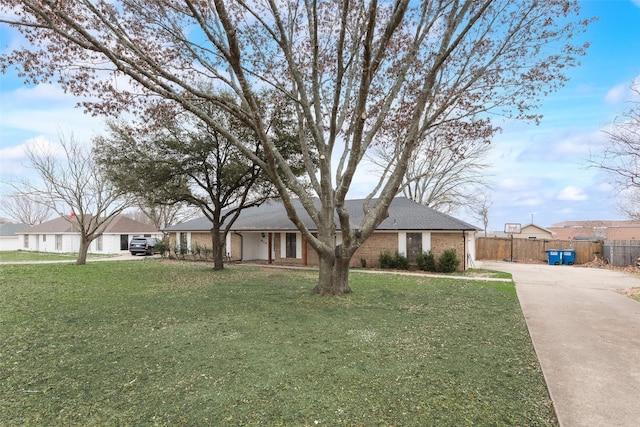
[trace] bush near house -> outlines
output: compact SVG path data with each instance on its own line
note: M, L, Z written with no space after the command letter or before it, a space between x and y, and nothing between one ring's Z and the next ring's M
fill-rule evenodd
M416 256L416 261L419 269L424 271L435 272L436 270L436 265L435 258L432 252L430 250Z
M380 268L387 269L394 269L409 270L409 262L407 258L396 251L393 255L389 251L385 251L379 255L379 260Z
M439 258L439 270L444 273L450 273L455 272L460 264L460 261L458 257L455 249L449 249L445 250Z

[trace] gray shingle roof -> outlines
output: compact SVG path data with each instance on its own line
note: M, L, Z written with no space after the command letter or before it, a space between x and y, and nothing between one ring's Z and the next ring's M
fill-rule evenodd
M31 227L27 224L19 223L5 223L0 225L0 236L16 236L18 232Z
M105 230L105 234L115 233L113 234L139 233L151 233L159 231L155 227L145 224L122 215L117 215L109 224ZM77 232L69 221L61 216L52 220L44 222L26 229L22 230L20 234L73 233ZM90 216L86 216L85 219L89 220Z
M420 204L404 197L396 197L392 202L388 210L389 216L378 226L377 231L419 230L448 231L479 230L479 228ZM287 231L297 229L288 218L282 202L271 200L258 207L254 207L243 210L231 229L235 231ZM169 227L163 230L168 232L185 231L207 231L211 229L211 223L206 217L203 217ZM364 215L362 207L365 199L358 199L345 201L345 207L350 214L351 223L355 225L360 223ZM296 210L302 214L302 220L310 230L315 230L316 226L303 209L297 199L295 202Z

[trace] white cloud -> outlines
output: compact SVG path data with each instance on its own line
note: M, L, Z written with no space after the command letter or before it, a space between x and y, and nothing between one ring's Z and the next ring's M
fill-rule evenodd
M556 198L557 200L574 201L583 201L588 199L588 196L584 193L582 189L574 186L567 186L558 194Z
M595 187L596 190L602 192L610 192L614 190L614 189L613 185L607 182L602 182L604 183L601 183Z
M606 102L613 104L624 102L628 98L629 88L626 83L624 84L620 84L610 89L607 93L605 97Z
M30 162L25 151L30 150L36 153L41 154L53 154L57 156L62 156L64 155L59 144L52 143L50 140L43 136L30 139L21 144L4 148L0 148L0 170L7 176L24 173L29 168Z

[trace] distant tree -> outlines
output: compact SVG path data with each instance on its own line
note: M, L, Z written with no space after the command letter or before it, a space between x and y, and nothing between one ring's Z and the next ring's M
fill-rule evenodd
M131 218L138 221L152 226L159 230L161 230L171 225L191 219L192 219L198 214L199 210L188 207L183 203L169 204L159 204L149 200L142 200L136 197L134 203L134 208L126 211L125 214Z
M473 217L481 221L484 230L484 234L485 238L487 235L489 220L489 215L490 209L493 203L485 192L479 196L480 201L473 211Z
M40 175L41 184L34 185L24 180L15 188L21 196L38 203L57 213L72 225L80 235L80 243L76 265L85 265L88 250L91 243L102 234L113 218L130 206L131 200L118 190L111 186L96 164L89 146L78 143L71 134L70 139L60 138L61 151L53 152L41 146L34 146L25 151L32 166Z
M495 133L489 121L477 121L470 124L461 121L433 129L424 136L409 162L399 191L406 197L444 213L449 214L461 208L473 212L479 209L482 201L478 194L479 190L487 186L488 175L485 171L488 167L486 160L490 147L488 137ZM395 161L397 148L393 145L380 145L375 151L373 161L383 168Z
M0 6L2 21L17 28L29 43L0 54L1 69L15 65L29 83L56 79L65 90L89 100L81 104L96 115L142 111L154 96L178 103L226 138L253 163L264 169L272 180L290 218L319 257L318 294L341 294L350 292L348 278L350 258L388 215L388 208L402 184L407 167L424 136L452 122L465 121L471 125L497 115L526 120L540 119L533 111L545 94L557 89L566 79L565 70L576 64L587 48L574 36L585 29L589 21L580 19L578 0L522 0L346 1L342 0L245 2L215 0L171 2L157 0L141 1L39 1L5 0ZM298 179L268 129L272 116L260 106L259 92L267 86L285 103L294 106L298 134L310 137L298 139L305 169L305 179ZM377 182L363 190L369 192L362 206L363 220L355 225L344 203L366 154L374 145L393 144L395 156ZM261 145L263 156L207 113L211 103L250 127ZM203 79L237 95L241 104L201 88ZM298 199L304 211L296 212L293 200ZM307 214L315 224L310 228L302 218ZM320 161L316 166L310 159L316 154Z
M635 187L631 187L624 191L620 191L620 199L618 205L618 209L620 213L631 219L636 221L640 221L640 188Z
M640 218L640 102L633 102L632 106L617 118L610 130L604 131L608 137L608 142L603 151L594 153L589 160L590 165L597 167L607 172L611 178L614 185L620 193L621 197L619 204L619 210L628 217L634 219ZM630 89L640 96L640 83Z
M32 225L39 224L47 220L51 217L51 210L48 206L17 191L15 191L2 197L2 211L7 215L9 219L17 223L22 223Z

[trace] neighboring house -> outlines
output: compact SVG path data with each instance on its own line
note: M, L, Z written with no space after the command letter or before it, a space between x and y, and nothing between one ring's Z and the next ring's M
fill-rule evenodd
M80 233L74 229L71 223L62 216L18 232L20 241L19 249L25 250L45 252L74 253L78 252L80 244ZM116 254L128 250L128 245L131 239L138 236L155 237L162 237L162 233L153 227L119 214L109 224L102 235L93 241L89 248L89 253Z
M554 238L564 240L640 240L640 222L636 221L568 221L555 224L548 228L550 230L554 232Z
M446 249L455 249L461 261L460 269L467 268L469 259L475 260L475 235L479 228L403 197L394 198L388 210L389 215L356 252L352 259L351 266L360 266L365 260L368 267L378 267L379 255L385 251L397 252L408 257L414 263L416 254L431 250L437 259ZM239 261L258 260L276 264L318 265L318 255L289 219L282 203L278 201L268 201L258 207L243 209L227 236L225 250L229 259ZM169 234L171 249L190 250L195 246L212 248L210 230L213 224L203 217L166 228L164 232ZM363 200L347 200L344 207L350 212L352 224L361 223ZM313 233L316 229L315 225L306 214L301 219ZM296 211L303 212L301 204L296 200ZM336 235L336 244L340 243L341 237L339 231Z
M548 229L542 227L531 223L521 227L521 233L512 235L514 238L527 239L538 239L549 240L554 239L553 232Z
M17 233L30 227L28 224L3 223L4 224L0 224L0 251L12 251L17 250L21 248L20 243L20 237Z

